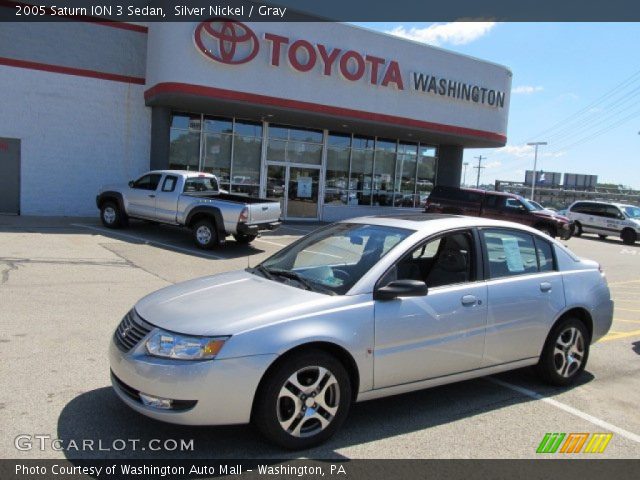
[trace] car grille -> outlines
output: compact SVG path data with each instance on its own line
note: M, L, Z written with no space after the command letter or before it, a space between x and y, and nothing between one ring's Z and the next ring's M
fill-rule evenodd
M114 334L114 340L119 349L125 352L129 351L133 348L150 332L153 327L140 318L134 310L127 313L118 326Z

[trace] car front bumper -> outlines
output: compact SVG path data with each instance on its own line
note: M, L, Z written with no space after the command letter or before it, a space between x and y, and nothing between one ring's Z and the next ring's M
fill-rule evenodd
M144 340L129 352L124 352L118 348L112 340L109 349L112 385L119 398L131 408L149 417L171 423L189 425L223 425L249 423L255 392L264 373L275 359L276 355L260 355L227 359L199 361L184 361L152 357L144 353ZM140 393L150 396L174 400L175 408L163 409L145 405L140 397Z

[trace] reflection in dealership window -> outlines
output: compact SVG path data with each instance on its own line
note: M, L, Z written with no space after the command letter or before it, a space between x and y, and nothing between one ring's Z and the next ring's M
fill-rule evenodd
M396 142L392 140L383 140L379 139L376 141L375 152L373 187L373 205L378 206L393 206L393 186L395 171Z
M274 161L320 165L322 156L323 131L319 130L288 127L289 126L269 125L269 140L267 148L267 160Z
M351 136L347 134L335 134L331 133L328 138L327 157L327 163L325 181L325 204L344 205L349 203L349 198L348 194L349 186L349 171L351 144Z
M234 127L233 160L231 186L231 192L245 194L252 196L258 196L260 183L260 165L262 141L262 125L256 122L236 121Z
M418 148L417 144L400 143L398 147L398 154L396 164L395 184L394 193L394 205L404 207L416 207L420 205L415 191L416 185L417 152Z
M169 169L198 170L200 153L200 133L201 119L200 115L180 114L174 114L172 118L170 132L170 156Z
M416 188L416 207L424 207L427 199L435 184L436 162L436 151L435 147L426 146L420 145L418 158Z

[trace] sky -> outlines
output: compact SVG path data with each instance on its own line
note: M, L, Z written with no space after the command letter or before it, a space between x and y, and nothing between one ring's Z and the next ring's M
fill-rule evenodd
M485 156L480 184L491 184L496 180L524 181L525 170L532 170L534 158L533 147L527 147L526 142L547 141L548 145L539 148L537 170L598 175L598 183L611 183L640 188L640 23L533 23L456 22L452 23L361 23L357 25L401 36L504 65L511 69L513 77L506 146L498 149L466 149L463 161L469 163L466 174L466 184L475 183L477 155Z

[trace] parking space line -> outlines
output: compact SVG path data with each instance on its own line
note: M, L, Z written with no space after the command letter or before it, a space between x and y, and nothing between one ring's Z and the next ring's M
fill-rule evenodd
M621 310L619 311L634 312L640 312L640 309L635 309L621 308L615 307L615 309L616 311Z
M154 240L149 240L138 236L93 226L82 224L70 224L73 226L85 228L99 232L131 239L145 243L143 244L155 245L178 251L210 257L215 259L224 260L228 259L228 258L216 255L211 253L199 251L165 243Z
M640 330L632 330L634 331L622 332L610 331L607 335L597 341L599 342L608 341L631 337L636 336L640 336Z
M559 409L600 427L637 443L640 443L640 435L634 433L616 426L568 405L553 399L544 396L534 391L488 376L487 380L491 382L534 399L542 401Z
M615 322L633 323L640 324L640 320L631 320L615 318L614 321Z
M616 282L612 282L608 284L611 286L624 285L631 284L640 283L640 279L636 280L635 280Z
M283 225L278 229L287 229L300 232L307 234L312 232L314 229L309 230L298 228L292 227L287 225Z
M285 247L289 245L287 245L274 242L262 239L263 238L256 238L254 241L265 243L278 246L281 247Z

